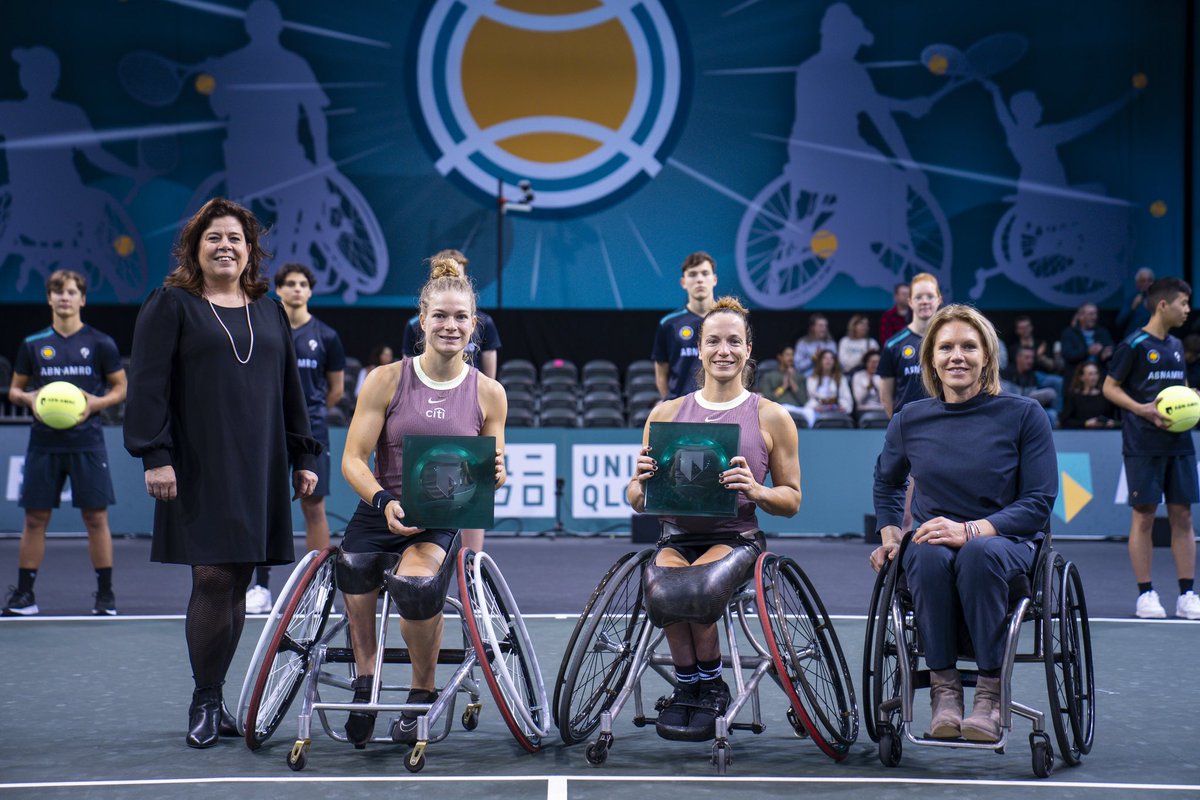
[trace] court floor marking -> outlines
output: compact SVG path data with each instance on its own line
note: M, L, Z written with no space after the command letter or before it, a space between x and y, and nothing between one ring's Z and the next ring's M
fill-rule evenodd
M547 783L547 800L565 800L570 782L593 783L617 782L658 783L750 783L759 784L859 786L882 785L947 786L1005 788L1040 788L1056 791L1064 789L1116 790L1126 792L1200 792L1200 784L1158 784L1043 780L950 779L887 777L872 777L694 776L655 776L621 775L565 776L552 775L530 776L477 776L472 779L511 783ZM0 783L0 791L10 790L85 789L151 786L250 784L335 783L417 783L462 782L462 776L389 776L329 776L221 777L194 778Z

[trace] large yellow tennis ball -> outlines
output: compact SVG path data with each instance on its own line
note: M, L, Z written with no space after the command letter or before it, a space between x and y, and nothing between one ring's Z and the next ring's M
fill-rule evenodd
M942 54L936 54L927 62L927 68L932 74L940 76L946 73L949 65L947 57Z
M832 256L836 251L838 247L838 240L835 234L825 229L821 229L813 233L810 242L811 251L822 260L826 260Z
M1161 218L1165 216L1167 212L1167 205L1161 200L1157 200L1150 204L1149 210L1152 216L1156 218Z
M1160 416L1164 417L1169 423L1166 429L1170 432L1179 433L1192 429L1200 419L1200 397L1191 389L1182 385L1174 385L1164 389L1156 396L1156 408Z
M39 390L36 400L37 416L49 427L60 430L70 429L81 421L86 411L87 403L83 392L75 385L65 381L58 381L47 384Z
M1145 73L1140 72L1133 75L1131 83L1135 89L1140 90L1145 89L1148 84L1148 79Z

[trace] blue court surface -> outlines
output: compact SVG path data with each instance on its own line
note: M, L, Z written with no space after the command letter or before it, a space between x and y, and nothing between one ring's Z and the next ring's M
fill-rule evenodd
M1091 612L1098 714L1095 747L1077 768L1057 764L1050 778L1037 781L1030 770L1029 723L1018 718L1005 755L906 747L900 768L885 769L864 730L843 763L830 761L810 740L797 738L783 716L788 705L776 684L764 681L761 693L766 729L760 736L738 730L731 739L734 759L727 776L718 777L709 762L710 744L662 741L651 727L635 728L628 707L614 724L615 743L605 765L589 766L581 743L567 748L553 731L540 753L526 754L507 731L485 687L480 727L469 733L456 724L448 739L429 746L425 770L415 775L404 770L402 745L372 745L362 752L328 738L315 726L306 769L293 773L284 762L295 738L298 701L273 737L256 753L236 739L201 752L183 744L191 685L179 609L186 598L185 571L138 562L144 541L119 542L118 565L127 565L117 591L124 616L106 619L49 616L59 600L81 592L91 577L74 563L84 543L53 542L43 575L47 614L35 619L0 619L0 795L7 797L72 798L419 796L423 798L776 797L1069 798L1200 797L1196 677L1200 624L1180 621L1146 622L1129 619L1130 590L1122 584L1110 605L1104 574L1123 580L1123 548L1096 543L1063 545L1084 572ZM496 541L488 547L521 604L550 694L576 614L616 555L640 547L619 541ZM794 556L805 566L833 615L859 698L865 607L871 580L861 541L770 542L771 548ZM1045 672L1040 664L1017 665L1014 698L1037 708L1047 707ZM225 693L235 699L264 620L250 618ZM159 592L175 597L163 614L136 613L139 595ZM650 674L643 683L648 705L667 689L665 682ZM132 578L159 574L167 586L138 585ZM1 566L8 569L14 546L0 541ZM918 694L918 727L928 715L925 693ZM457 637L458 622L447 620L448 637ZM288 569L278 569L271 583L286 581Z

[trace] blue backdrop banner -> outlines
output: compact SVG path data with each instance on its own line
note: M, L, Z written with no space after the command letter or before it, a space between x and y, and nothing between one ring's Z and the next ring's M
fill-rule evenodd
M715 255L722 292L738 293L759 308L879 309L889 305L892 285L922 271L938 276L948 297L994 309L1118 305L1136 267L1177 275L1182 270L1184 143L1186 3L1115 0L1021 0L965 6L958 0L820 2L709 0L360 0L354 3L256 0L61 0L5 4L0 51L0 302L40 302L48 272L63 266L87 272L92 302L137 304L168 272L178 224L216 193L241 199L270 224L274 263L307 262L318 276L316 303L411 307L425 273L422 259L447 246L465 251L485 308L667 308L679 301L678 264L694 249Z

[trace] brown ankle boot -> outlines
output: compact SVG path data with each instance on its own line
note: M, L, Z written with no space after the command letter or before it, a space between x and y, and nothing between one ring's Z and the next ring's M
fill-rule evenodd
M949 669L931 671L931 695L932 715L930 734L931 738L957 738L961 735L964 707L963 688L959 671L953 667Z
M977 679L972 712L962 723L961 728L963 737L970 741L983 742L994 742L1000 739L1000 679L981 676Z

